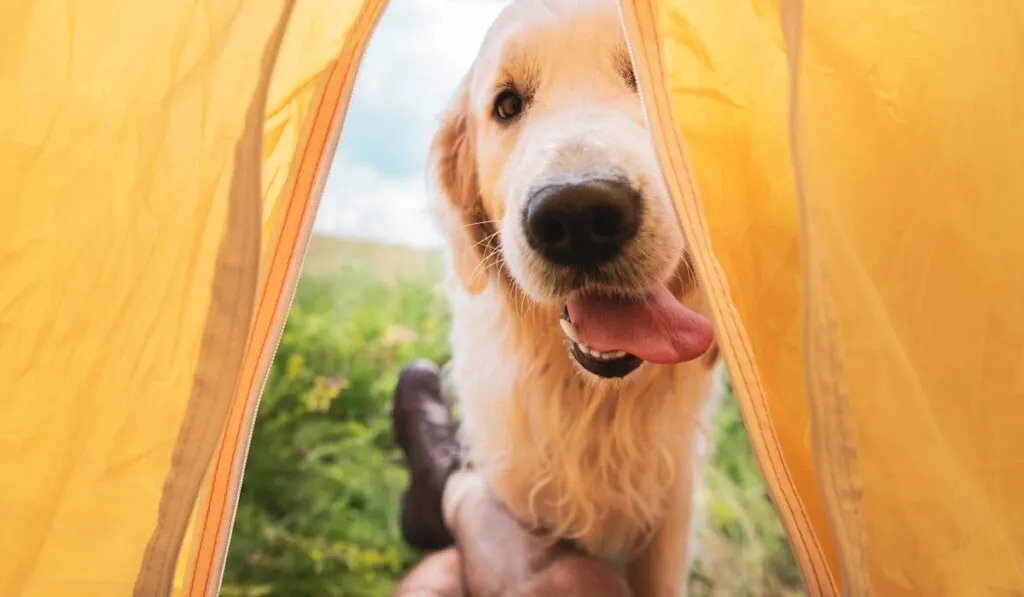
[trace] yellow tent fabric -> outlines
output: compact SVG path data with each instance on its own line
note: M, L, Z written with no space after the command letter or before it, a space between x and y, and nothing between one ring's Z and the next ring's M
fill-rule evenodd
M1024 84L1016 65L1024 54L1024 9L1017 3L809 0L692 2L623 0L660 154L715 307L718 329L751 438L812 595L959 596L1024 594L1024 439L1019 431L1024 415L1024 310L1024 243L1015 236L1024 219L1024 145Z
M1024 243L1013 240L1024 219L1024 86L1017 64L1024 56L1024 10L1014 2L781 0L620 0L660 158L713 303L723 350L754 447L812 595L959 596L1024 594L1024 327ZM216 595L256 404L288 307L360 57L385 3L381 0L169 0L157 4L112 0L19 0L0 4L0 419L0 591L10 597Z
M70 3L41 0L0 4L0 89L4 89L0 118L0 235L0 322L0 447L0 595L167 595L216 595L252 416L288 306L359 59L384 3L279 0L145 3L103 0Z

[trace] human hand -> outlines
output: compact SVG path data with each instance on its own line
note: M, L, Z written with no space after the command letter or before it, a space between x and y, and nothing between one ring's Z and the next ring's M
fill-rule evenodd
M555 541L534 533L523 527L496 498L476 474L469 472L457 472L450 477L445 488L443 507L445 522L454 535L460 558L464 588L473 597L630 597L631 593L623 577L607 562L585 555L564 541Z

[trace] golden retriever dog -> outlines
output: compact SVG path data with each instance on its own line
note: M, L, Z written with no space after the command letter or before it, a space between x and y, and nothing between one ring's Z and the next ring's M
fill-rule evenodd
M571 539L592 554L622 563L637 597L683 595L690 561L694 492L701 429L712 392L717 352L706 302L690 266L687 247L661 173L638 90L616 0L515 0L497 17L444 116L431 148L433 174L438 186L436 208L458 284L451 296L453 357L447 373L459 400L466 460L517 518L556 537Z

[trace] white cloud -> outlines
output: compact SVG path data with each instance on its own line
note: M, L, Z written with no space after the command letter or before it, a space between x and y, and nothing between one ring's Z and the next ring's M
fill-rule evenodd
M486 29L508 0L399 0L390 3L365 54L339 147L325 190L315 226L318 232L342 236L352 236L419 246L436 246L441 242L432 222L426 216L426 150L438 116L475 55Z
M400 244L421 248L437 247L440 243L440 237L426 210L426 182L422 177L386 178L371 164L350 161L343 158L336 160L314 225L318 232L334 235Z

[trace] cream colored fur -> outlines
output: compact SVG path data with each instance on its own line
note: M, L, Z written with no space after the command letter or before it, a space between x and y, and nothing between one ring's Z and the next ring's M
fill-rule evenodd
M685 257L686 245L664 185L637 93L629 84L629 61L615 0L515 0L490 28L476 61L458 89L433 144L434 167L439 187L437 208L459 284L453 290L453 360L448 370L460 401L463 441L472 465L517 517L556 536L574 538L596 555L625 558L630 582L638 597L683 596L689 560L695 472L701 461L702 421L707 421L714 378L714 354L675 366L645 364L622 380L602 380L580 368L568 353L566 340L558 325L565 294L563 281L525 244L520 215L528 188L538 180L609 167L625 172L644 194L646 214L634 246L614 266L616 275L638 290L665 282L695 311L707 314L707 305ZM497 88L509 81L536 90L521 122L501 127L490 117Z

